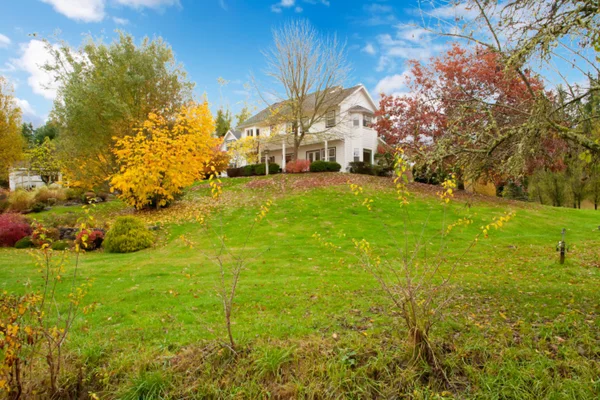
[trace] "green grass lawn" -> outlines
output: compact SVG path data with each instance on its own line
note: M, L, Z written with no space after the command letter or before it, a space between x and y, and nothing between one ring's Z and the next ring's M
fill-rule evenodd
M69 352L87 367L86 373L94 377L94 390L108 398L217 397L384 397L435 398L441 396L464 398L599 398L600 386L600 211L558 208L460 195L444 210L433 189L413 184L407 221L388 178L354 177L373 201L373 211L368 211L341 180L330 174L304 176L225 179L223 202L207 217L210 231L187 219L210 202L207 183L200 183L188 190L181 202L169 210L140 214L152 224L161 222L160 239L154 248L130 254L87 253L81 258L81 276L95 280L86 301L98 303L95 311L78 319L68 342ZM445 389L425 373L398 360L406 359L406 334L374 279L358 265L352 239L367 239L381 255L391 255L408 243L409 250L422 230L431 255L440 250L439 233L442 227L467 215L475 221L471 226L455 228L444 245L447 264L458 263L452 282L456 293L443 321L434 327L432 338L454 385ZM242 275L234 307L233 333L248 353L232 365L221 365L224 354L202 356L212 365L193 376L178 376L176 361L193 348L226 339L221 302L217 295L218 267L213 261L220 233L236 254L242 251L255 258ZM0 290L22 292L27 281L39 286L38 274L28 250L0 249ZM461 255L484 225L511 209L516 218L478 243L465 257ZM96 206L92 212L104 223L133 211L116 201ZM566 263L560 266L555 248L564 227L569 250ZM247 236L261 204L268 199L275 200L267 217ZM57 213L82 212L75 207L57 207L36 217L43 221ZM313 238L315 232L338 248L334 252ZM184 385L193 389L182 396ZM191 249L180 236L194 243ZM144 387L159 387L156 393Z

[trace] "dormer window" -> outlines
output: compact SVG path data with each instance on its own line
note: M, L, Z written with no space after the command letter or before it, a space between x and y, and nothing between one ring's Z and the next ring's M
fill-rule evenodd
M353 118L353 127L359 127L360 125L360 119L358 115L355 115Z
M260 136L260 129L258 128L256 128L256 135L257 137Z
M366 115L366 113L363 117L363 126L366 127L371 127L372 121L372 117L370 115Z
M253 131L253 129L247 129L246 132L246 136L249 137L250 137L254 136Z
M336 123L336 119L335 110L332 110L328 112L326 118L326 128L330 128L334 127Z

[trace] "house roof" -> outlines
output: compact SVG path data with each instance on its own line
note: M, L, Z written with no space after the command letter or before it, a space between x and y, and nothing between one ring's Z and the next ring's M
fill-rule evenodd
M229 135L233 136L236 140L240 139L242 131L240 130L235 130L231 129L225 134L224 138L228 136Z
M327 107L337 106L357 90L362 87L362 85L358 85L349 88L335 87L325 101L329 103ZM267 119L270 115L272 110L285 105L286 101L282 101L273 104L251 117L239 125L238 128L241 128L255 125ZM317 92L313 92L308 95L304 106L306 110L314 109L317 98Z
M350 108L348 111L354 113L363 113L370 114L374 115L374 112L362 106L358 105L355 106Z

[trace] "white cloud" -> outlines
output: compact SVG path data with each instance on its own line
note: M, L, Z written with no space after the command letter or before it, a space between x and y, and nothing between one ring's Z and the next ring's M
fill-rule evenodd
M402 39L414 42L421 42L425 40L429 40L429 35L431 34L428 30L421 28L415 28L405 27L399 26L398 37Z
M301 13L303 10L303 8L299 6L295 7L295 12L297 13Z
M383 93L389 95L397 93L402 91L407 88L407 79L409 76L409 72L404 72L401 74L397 74L385 77L378 82L375 88L375 92L378 94Z
M56 97L57 89L54 84L52 75L41 67L52 60L52 56L46 47L46 43L39 40L33 39L29 42L21 45L21 58L10 61L17 67L25 71L29 74L27 81L34 93L39 94L48 99L52 100Z
M460 3L456 4L449 4L445 6L439 7L434 8L429 14L435 17L443 19L461 19L472 20L478 17L479 11L474 7L466 3Z
M361 51L371 55L375 55L376 54L376 50L372 43L367 43L363 49Z
M55 11L64 15L68 18L84 22L98 22L103 20L105 16L104 6L105 8L105 0L40 0L43 2L52 5Z
M128 7L140 9L141 8L149 8L158 9L171 6L180 5L179 0L116 0L117 3Z
M5 35L1 34L0 35L0 48L7 48L11 43L11 42L10 38Z
M100 22L106 17L105 8L109 0L40 0L43 2L52 5L55 11L73 20L84 22ZM137 9L148 8L159 9L180 4L179 0L111 0L115 4ZM121 23L116 20L127 21L116 17L112 20L121 25Z
M116 24L121 25L125 25L129 24L129 20L124 18L114 17L112 17L113 20Z
M219 0L219 5L224 11L228 11L228 8L226 2L225 4L225 0Z
M35 111L28 101L23 99L18 98L14 98L14 103L15 101L16 106L20 108L24 116L37 116L37 115Z

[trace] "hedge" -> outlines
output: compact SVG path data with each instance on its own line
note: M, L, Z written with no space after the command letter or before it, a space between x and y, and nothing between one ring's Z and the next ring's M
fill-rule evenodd
M314 161L314 162L310 164L310 172L338 172L342 169L340 164L336 162L320 161Z
M227 169L227 173L228 177L253 176L258 176L265 175L266 169L266 164L262 163L258 164L253 164L247 165L243 167L237 168L231 168ZM275 163L269 163L269 174L276 174L280 172L280 168L279 164Z

